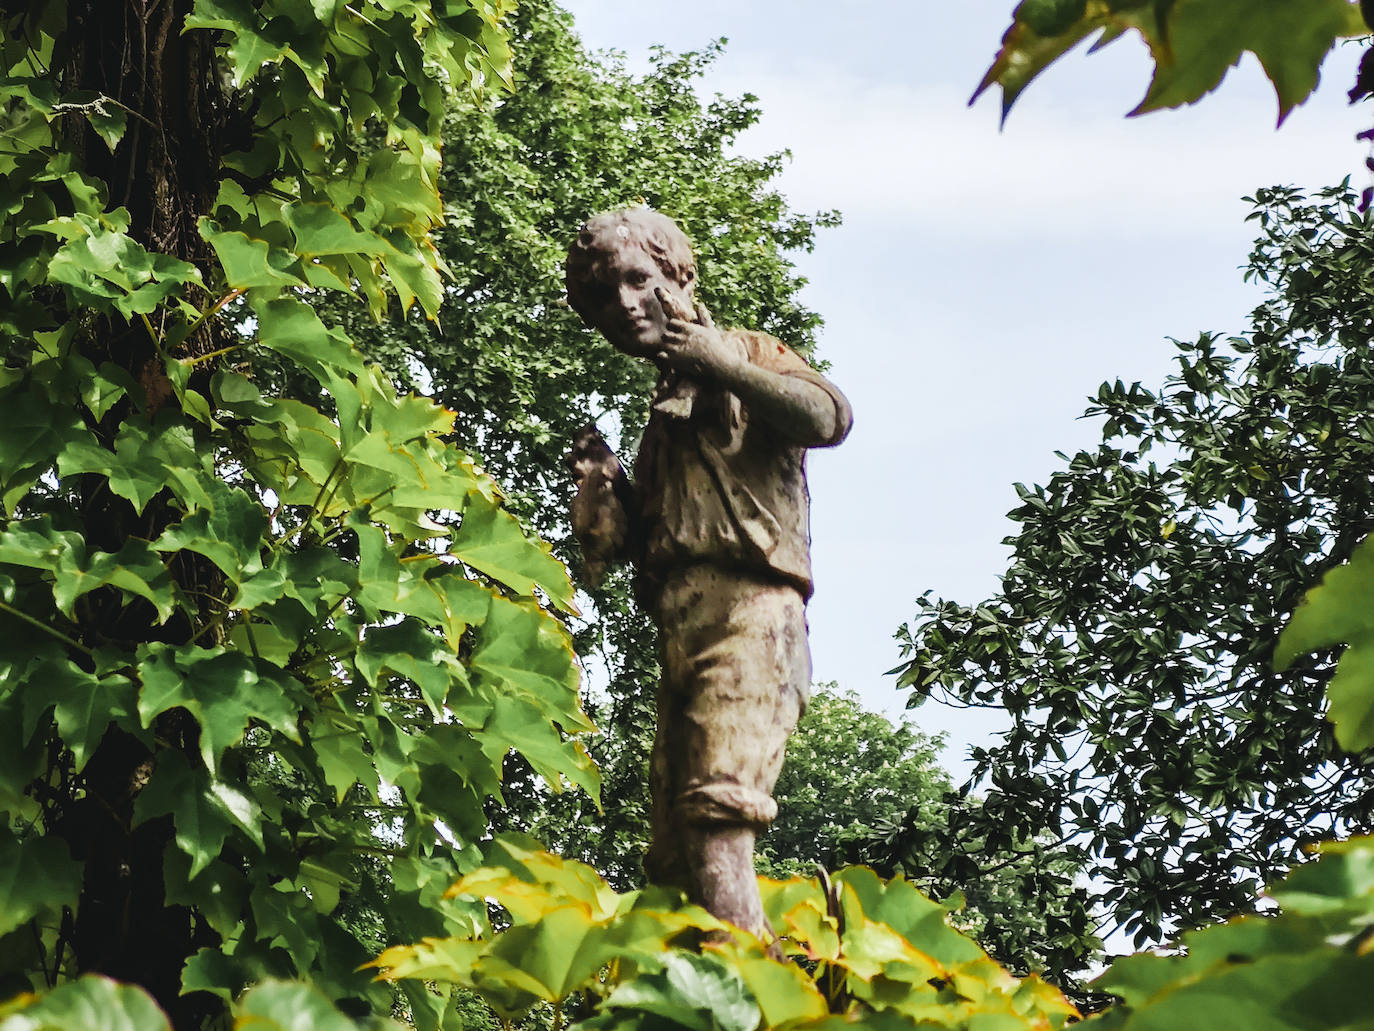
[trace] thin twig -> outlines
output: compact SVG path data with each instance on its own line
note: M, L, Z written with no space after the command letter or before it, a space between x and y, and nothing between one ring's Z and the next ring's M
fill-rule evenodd
M0 610L8 613L40 629L68 645L90 656L94 656L94 651L72 638L43 622L12 606L0 600Z

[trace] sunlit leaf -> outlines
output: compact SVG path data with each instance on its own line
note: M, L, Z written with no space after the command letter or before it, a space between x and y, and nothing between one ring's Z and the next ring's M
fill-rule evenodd
M472 567L513 588L520 594L533 594L536 586L546 592L556 606L573 612L573 590L566 568L551 556L546 546L528 539L513 516L479 496L474 496L464 510L461 524L454 535L451 548L453 554Z
M1367 32L1358 5L1345 0L1025 0L1017 8L1000 50L974 97L995 83L1002 87L1004 116L1029 82L1074 46L1100 29L1102 42L1112 41L1128 30L1138 31L1149 47L1156 66L1150 88L1133 114L1192 103L1218 87L1226 73L1246 53L1256 54L1278 98L1280 122L1316 88L1319 67L1338 39Z
M1284 669L1305 653L1342 644L1347 645L1327 690L1329 705L1328 715L1335 726L1337 741L1346 749L1356 753L1374 746L1374 538L1367 539L1355 550L1349 563L1330 570L1319 585L1308 591L1279 640L1274 659L1279 669Z
M171 1031L171 1026L163 1012L143 989L133 985L121 984L102 976L89 974L55 988L43 996L23 1001L18 1008L0 1007L0 1031Z

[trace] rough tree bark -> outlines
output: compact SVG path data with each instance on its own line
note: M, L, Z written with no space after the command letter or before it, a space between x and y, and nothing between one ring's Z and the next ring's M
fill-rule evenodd
M196 230L197 217L209 212L218 187L220 155L243 117L229 108L231 99L216 68L209 34L181 32L192 0L69 0L65 51L53 56L65 93L81 89L112 98L128 111L129 129L112 153L83 117L64 118L65 145L79 156L84 171L107 184L111 207L125 206L131 218L130 235L145 247L196 264L208 278L210 250ZM188 907L166 904L162 858L174 835L170 816L131 827L136 799L154 767L155 753L129 734L112 727L80 775L48 778L59 786L47 803L51 829L65 839L86 872L77 916L64 927L79 973L96 972L144 986L156 999L178 1029L194 1029L222 1009L220 1000L204 992L181 997L181 968L187 956L219 939ZM128 372L145 389L151 412L170 392L162 360L146 326L99 319L87 324L77 344L96 366L108 361ZM194 631L184 615L159 626L151 604L124 607L116 591L91 593L81 608L83 644L185 643ZM140 515L127 501L95 487L80 485L84 535L93 547L115 552L131 536L154 539L173 517L165 498L155 498ZM222 580L207 561L177 561L171 572L188 596L205 600L222 592ZM155 728L159 748L195 754L197 725L182 709L163 716ZM109 444L125 419L136 417L128 404L119 404L94 429ZM214 347L207 328L187 349L202 352Z

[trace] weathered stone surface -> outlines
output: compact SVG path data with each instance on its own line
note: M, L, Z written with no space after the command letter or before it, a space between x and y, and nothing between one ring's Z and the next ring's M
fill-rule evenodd
M619 350L654 363L661 373L632 482L593 426L579 433L568 461L578 487L571 518L592 577L614 559L634 562L639 596L659 627L662 671L658 692L658 728L652 761L653 837L645 869L654 882L679 884L715 915L754 932L765 930L753 867L753 841L777 815L772 795L788 738L805 707L811 679L804 606L812 591L805 458L807 448L838 444L853 420L844 395L782 342L758 331L718 329L694 298L696 270L690 244L672 220L644 208L598 215L584 226L568 257L567 282L570 305Z

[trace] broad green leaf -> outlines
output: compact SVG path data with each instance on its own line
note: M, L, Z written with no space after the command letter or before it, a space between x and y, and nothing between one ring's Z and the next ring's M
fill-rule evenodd
M765 954L762 945L756 941L742 943L736 941L708 947L709 953L720 957L723 966L737 976L747 990L746 997L761 1014L765 1026L780 1027L803 1021L812 1021L824 1018L830 1012L826 1000L806 971L795 963L777 960ZM711 1006L719 1025L720 1019L718 1006ZM741 1018L745 1016L742 1009L737 1011Z
M274 601L282 597L287 588L287 582L283 574L277 569L262 569L241 580L238 585L238 591L230 603L230 608L249 610Z
M813 961L834 960L839 956L840 942L837 920L828 913L827 900L814 880L793 879L782 881L761 877L759 883L765 914L770 924L779 935L800 947L802 954Z
M216 771L223 751L241 741L251 721L257 720L299 744L298 722L305 699L299 682L279 669L237 652L183 646L179 648L158 644L143 647L138 673L142 683L137 709L144 726L151 727L156 716L172 708L186 708L200 724L200 753L208 770Z
M0 497L7 511L12 513L15 503L52 464L64 447L90 442L92 438L82 425L76 410L55 405L38 393L20 388L0 392Z
M954 966L983 958L986 954L976 943L949 925L947 908L927 897L901 875L884 882L868 867L852 866L837 874L835 880L844 887L843 897L847 913L865 918L846 921L848 927L862 927L865 920L887 925L917 950L941 964ZM854 903L858 904L858 912L851 910Z
M344 214L326 204L312 203L294 203L285 208L285 221L295 236L298 253L312 257L321 255L348 254L380 255L393 248L373 233L358 230Z
M64 907L76 908L82 880L81 868L71 857L65 844L53 837L33 837L21 840L13 837L7 829L0 827L0 937L37 917L58 920Z
M126 319L150 313L180 294L188 284L200 284L200 273L193 265L167 255L149 252L140 244L122 232L87 227L84 232L73 231L74 224L59 219L50 224L50 232L70 236L50 261L48 273L50 280L65 287L75 304L118 313Z
M65 745L72 752L75 770L79 772L98 745L110 723L117 721L129 726L136 726L136 687L127 676L117 675L97 678L69 662L51 662L40 667L34 674L35 686L42 685L42 695L36 699L43 708L52 707L57 727ZM26 703L38 693L32 689L26 693Z
M139 986L119 983L103 976L89 974L59 986L40 997L35 997L16 1008L0 1007L0 1031L172 1031L166 1016L149 995Z
M475 734L484 752L498 771L508 750L518 751L555 792L562 790L563 776L595 799L600 797L600 775L581 742L564 739L544 711L530 701L517 695L502 694L490 706L488 717L480 727L472 726L465 717L469 710L461 705L454 705L454 712Z
M186 960L182 973L182 994L197 991L207 991L231 1002L252 979L251 974L242 964L219 949L206 947L200 949Z
M108 475L111 491L129 500L140 513L159 492L168 487L184 503L206 496L200 475L206 464L197 449L194 436L188 425L171 423L151 426L132 418L121 425L113 453L89 440L77 440L68 444L58 456L58 469L62 476L93 473Z
M260 504L244 490L215 483L205 505L165 531L152 546L162 552L186 550L200 554L211 560L236 584L248 578L256 578L262 571L261 552L268 527L267 517ZM266 588L266 582L259 582L259 588Z
M224 230L215 221L202 217L199 223L200 234L214 249L224 271L226 287L239 290L260 289L272 290L303 286L305 281L293 270L299 267L297 257L280 248L275 248L266 240L252 238L243 232Z
M1137 111L1143 112L1192 103L1217 87L1228 70L1247 52L1255 53L1274 87L1279 107L1278 119L1281 124L1293 107L1305 100L1316 87L1320 65L1340 37L1367 33L1357 5L1345 0L1177 0L1168 8L1166 35L1150 42L1157 63L1150 89Z
M595 728L582 712L578 698L580 675L565 630L531 601L513 602L500 597L492 597L487 618L477 632L476 644L469 662L469 669L498 693L522 694L537 702L546 715L571 732L592 732Z
M1248 963L1226 964L1193 980L1167 984L1156 994L1132 1007L1123 1020L1111 1024L1125 1031L1186 1027L1215 1028L1243 1028L1249 1031L1320 1031L1368 1026L1368 1005L1359 987L1374 977L1374 955L1332 952L1264 957ZM1104 977L1100 986L1112 991L1114 982Z
M112 153L126 132L128 121L126 112L105 97L105 102L92 107L85 113L92 127L101 138Z
M357 1024L334 1006L325 994L312 985L281 981L266 981L256 985L243 995L233 1007L236 1027L254 1031L357 1031ZM400 1025L390 1021L379 1021L374 1025L381 1031L401 1031Z
M366 966L380 969L377 977L390 981L413 978L462 984L469 984L474 964L486 950L489 943L453 937L444 939L428 938L417 944L390 947Z
M163 874L167 904L193 906L210 926L225 939L236 937L244 916L249 883L242 869L216 859L192 876L193 858L174 843L168 846L163 858Z
M11 522L0 534L0 562L47 571L55 571L64 555L82 546L79 535L57 531L53 527L50 518L44 517L40 519Z
M488 825L482 809L489 799L502 806L501 781L502 769L493 765L485 756L471 732L455 723L444 723L433 727L417 738L407 736L399 742L405 751L401 762L374 738L374 755L378 771L382 778L400 788L431 816L444 822L459 840L476 841L485 833ZM379 720L380 728L387 725Z
M7 813L13 817L28 822L37 822L42 811L30 792L31 785L43 772L47 751L47 743L42 735L29 735L25 730L25 718L18 698L0 691L0 817Z
M589 985L596 977L603 964L614 958L614 950L604 950L599 947L606 933L605 925L597 923L584 906L566 903L548 910L536 921L515 926L496 938L478 963L475 975L479 983L499 982L548 1002L559 1000Z
M544 591L558 608L574 613L573 590L566 567L552 557L547 544L528 539L514 517L480 495L471 496L451 545L452 553L467 564L523 595L532 595L536 587Z
M160 622L165 622L172 614L175 600L171 576L160 556L141 540L131 539L116 553L98 552L88 557L84 552L84 544L78 540L62 551L56 563L53 596L59 610L70 619L76 621L75 604L83 595L106 586L115 587L129 595L142 598L153 604Z
M1004 117L1021 92L1041 71L1094 32L1102 31L1099 47L1135 29L1149 46L1156 65L1148 93L1133 114L1195 102L1216 88L1244 53L1255 53L1276 91L1281 123L1294 106L1303 102L1316 86L1320 65L1338 39L1367 33L1358 5L1347 0L1025 0L1017 8L1001 48L974 97L996 82L1002 88Z
M309 970L322 945L319 935L320 922L311 901L293 882L281 881L271 886L261 885L252 893L250 902L258 939L272 945L284 947L292 959L293 964Z
M619 909L619 897L593 868L584 863L549 853L532 840L515 834L503 834L492 842L487 866L466 875L445 892L445 898L468 896L498 899L517 924L535 921L545 912L570 902L580 904L595 921L609 921Z
M1318 860L1297 866L1281 884L1271 889L1268 894L1289 914L1322 916L1355 908L1374 918L1374 838L1366 835L1339 841L1324 842L1318 847Z
M1328 715L1334 724L1338 743L1349 752L1360 752L1374 746L1374 538L1367 539L1356 548L1349 563L1329 570L1319 585L1309 590L1281 635L1275 653L1275 665L1282 671L1300 655L1346 642L1347 646L1327 690L1329 706Z
M455 413L444 408L430 399L412 394L398 397L384 373L376 365L368 366L365 376L359 378L359 385L369 384L368 398L372 431L385 433L395 445L452 433Z
M153 602L157 609L160 620L164 620L171 614L172 600L170 577L159 556L142 541L132 540L117 553L98 552L89 556L85 555L83 543L78 541L59 555L55 568L54 598L60 610L70 618L75 619L73 608L75 601L85 594L106 586L113 586Z
M262 816L259 807L240 790L226 783L214 780L202 769L194 769L180 753L164 750L159 756L152 776L137 798L134 815L135 824L163 815L173 815L177 848L191 859L189 878L194 879L217 858L231 832L238 831L261 850L263 846Z
M418 300L429 319L435 318L443 300L443 283L440 273L431 262L418 256L394 250L381 257L382 264L400 300L402 309L407 311L413 301Z
M264 622L254 618L241 620L235 624L229 635L230 644L239 651L278 666L286 666L294 655L300 642L300 636L309 629L299 629L302 620L286 620L297 628L297 632L289 634L274 622ZM281 613L280 607L273 612Z
M132 390L136 391L137 387L128 372L109 362L101 363L97 373L92 376L82 392L83 399L98 422L103 419L109 410Z
M258 338L261 344L293 360L325 386L333 379L332 370L360 373L363 367L360 357L347 338L340 330L327 328L309 305L294 298L264 300L249 294L259 321Z
M230 40L226 50L229 57L232 79L236 88L245 85L266 67L279 61L288 48L286 41L271 39L261 24L257 11L247 0L197 0L192 12L185 18L184 29L224 29Z
M387 669L411 680L418 686L432 713L437 717L441 715L452 683L466 681L466 676L456 657L447 647L444 641L428 631L414 620L407 619L396 625L371 629L364 638L355 660L359 671L370 684L376 685L381 671Z
M761 1009L738 972L711 955L694 956L683 951L664 955L662 972L647 975L617 986L602 1005L609 1009L629 1009L662 1016L692 1031L752 1031L760 1025ZM808 1009L798 1015L822 1016ZM811 994L819 998L813 987Z

